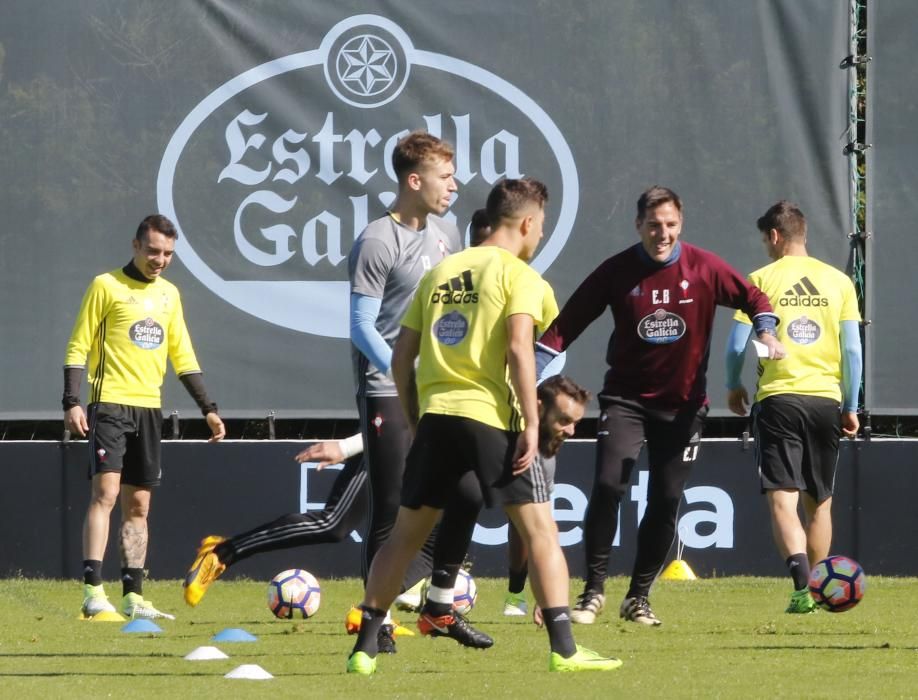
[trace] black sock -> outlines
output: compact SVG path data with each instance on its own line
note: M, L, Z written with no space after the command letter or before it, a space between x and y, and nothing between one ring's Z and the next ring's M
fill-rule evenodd
M84 584L95 586L102 584L101 570L102 566L102 561L96 560L83 560L83 572Z
M544 622L549 636L551 651L559 654L564 658L568 658L576 654L576 646L573 636L570 614L570 610L568 606L546 608L542 610Z
M361 651L374 658L378 655L378 650L377 637L380 629L386 617L386 611L364 606L360 606L362 613L362 618L361 625L355 645L351 654Z
M133 592L142 596L143 574L143 568L133 568L123 567L121 571L122 573L121 579L123 588L123 596Z
M790 556L786 560L786 565L793 580L795 590L800 590L807 587L808 583L810 569L808 559L806 553L799 553Z
M521 570L517 571L511 570L508 571L508 589L510 593L519 594L523 591L527 577L528 571L528 567L524 566Z

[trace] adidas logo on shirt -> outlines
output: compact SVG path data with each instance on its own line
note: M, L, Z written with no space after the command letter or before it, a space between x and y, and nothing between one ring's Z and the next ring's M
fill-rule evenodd
M819 291L811 281L805 275L799 281L786 291L779 301L779 306L784 307L821 307L830 305L827 297L821 296Z
M471 270L465 270L459 275L451 278L445 283L438 285L435 292L431 295L431 303L435 304L439 303L444 304L477 303L479 299L478 293L474 291L474 287Z

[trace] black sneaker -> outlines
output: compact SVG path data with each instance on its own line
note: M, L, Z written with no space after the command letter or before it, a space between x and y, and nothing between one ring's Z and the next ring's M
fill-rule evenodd
M659 626L663 622L657 618L650 607L649 600L643 596L625 598L620 607L620 618L631 621L650 626Z
M389 654L393 654L397 653L396 645L393 634L394 628L392 624L383 624L380 628L377 637L378 653Z
M593 624L598 616L604 608L605 600L603 593L593 590L587 589L578 597L577 602L571 612L571 618L574 623L581 624Z
M453 639L461 645L472 648L483 649L490 648L494 642L490 636L476 629L460 614L454 612L450 614L436 617L423 612L419 618L417 624L422 634L434 637L446 636Z

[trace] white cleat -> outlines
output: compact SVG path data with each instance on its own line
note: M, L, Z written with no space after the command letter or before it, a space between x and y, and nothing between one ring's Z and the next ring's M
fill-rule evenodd
M93 617L98 614L104 612L109 612L113 613L117 612L116 608L110 603L101 584L97 586L92 586L88 584L84 584L84 598L81 610L85 617Z
M162 619L175 620L175 616L158 610L153 605L150 601L145 600L141 595L134 593L129 593L123 597L122 604L122 611L125 616L134 619Z

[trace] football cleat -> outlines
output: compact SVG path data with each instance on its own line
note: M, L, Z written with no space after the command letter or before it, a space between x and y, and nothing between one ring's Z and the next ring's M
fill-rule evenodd
M483 649L490 648L494 642L490 636L475 629L462 615L455 613L435 617L423 612L418 619L417 626L422 634L433 637L449 637L461 645L472 648Z
M81 609L82 614L89 619L102 612L111 613L117 613L116 609L109 601L104 591L103 585L93 586L88 584L84 584L84 597Z
M396 643L394 637L394 625L390 623L385 623L380 628L377 635L377 641L378 653L389 654L393 654L397 653Z
M521 593L516 593L508 592L505 598L504 603L503 616L525 616L528 612L528 608L525 596Z
M817 605L808 588L805 588L800 590L796 590L792 593L789 604L785 612L791 614L806 614L816 612Z
M593 624L598 616L604 608L605 598L602 592L590 590L586 590L578 597L577 602L571 612L571 618L574 623L583 624Z
M122 611L125 616L134 619L162 619L175 620L175 616L158 610L155 607L151 602L146 600L140 595L136 593L127 593L122 600Z
M418 612L421 608L423 604L423 597L422 595L426 580L422 579L413 586L396 597L394 603L395 608L404 612Z
M649 601L645 596L627 597L622 602L619 612L621 618L627 620L650 626L659 626L663 622L657 618L650 607Z
M351 654L347 662L347 673L352 674L356 674L368 676L375 673L377 664L376 659L361 651L358 651Z
M559 654L554 652L550 653L549 671L556 672L608 671L615 670L622 666L622 660L615 658L606 658L577 644L575 654L568 658L564 658Z
M201 601L209 586L225 571L226 567L219 559L213 549L226 539L222 536L210 535L203 539L197 553L196 558L186 575L183 585L185 602L192 607L197 605Z

